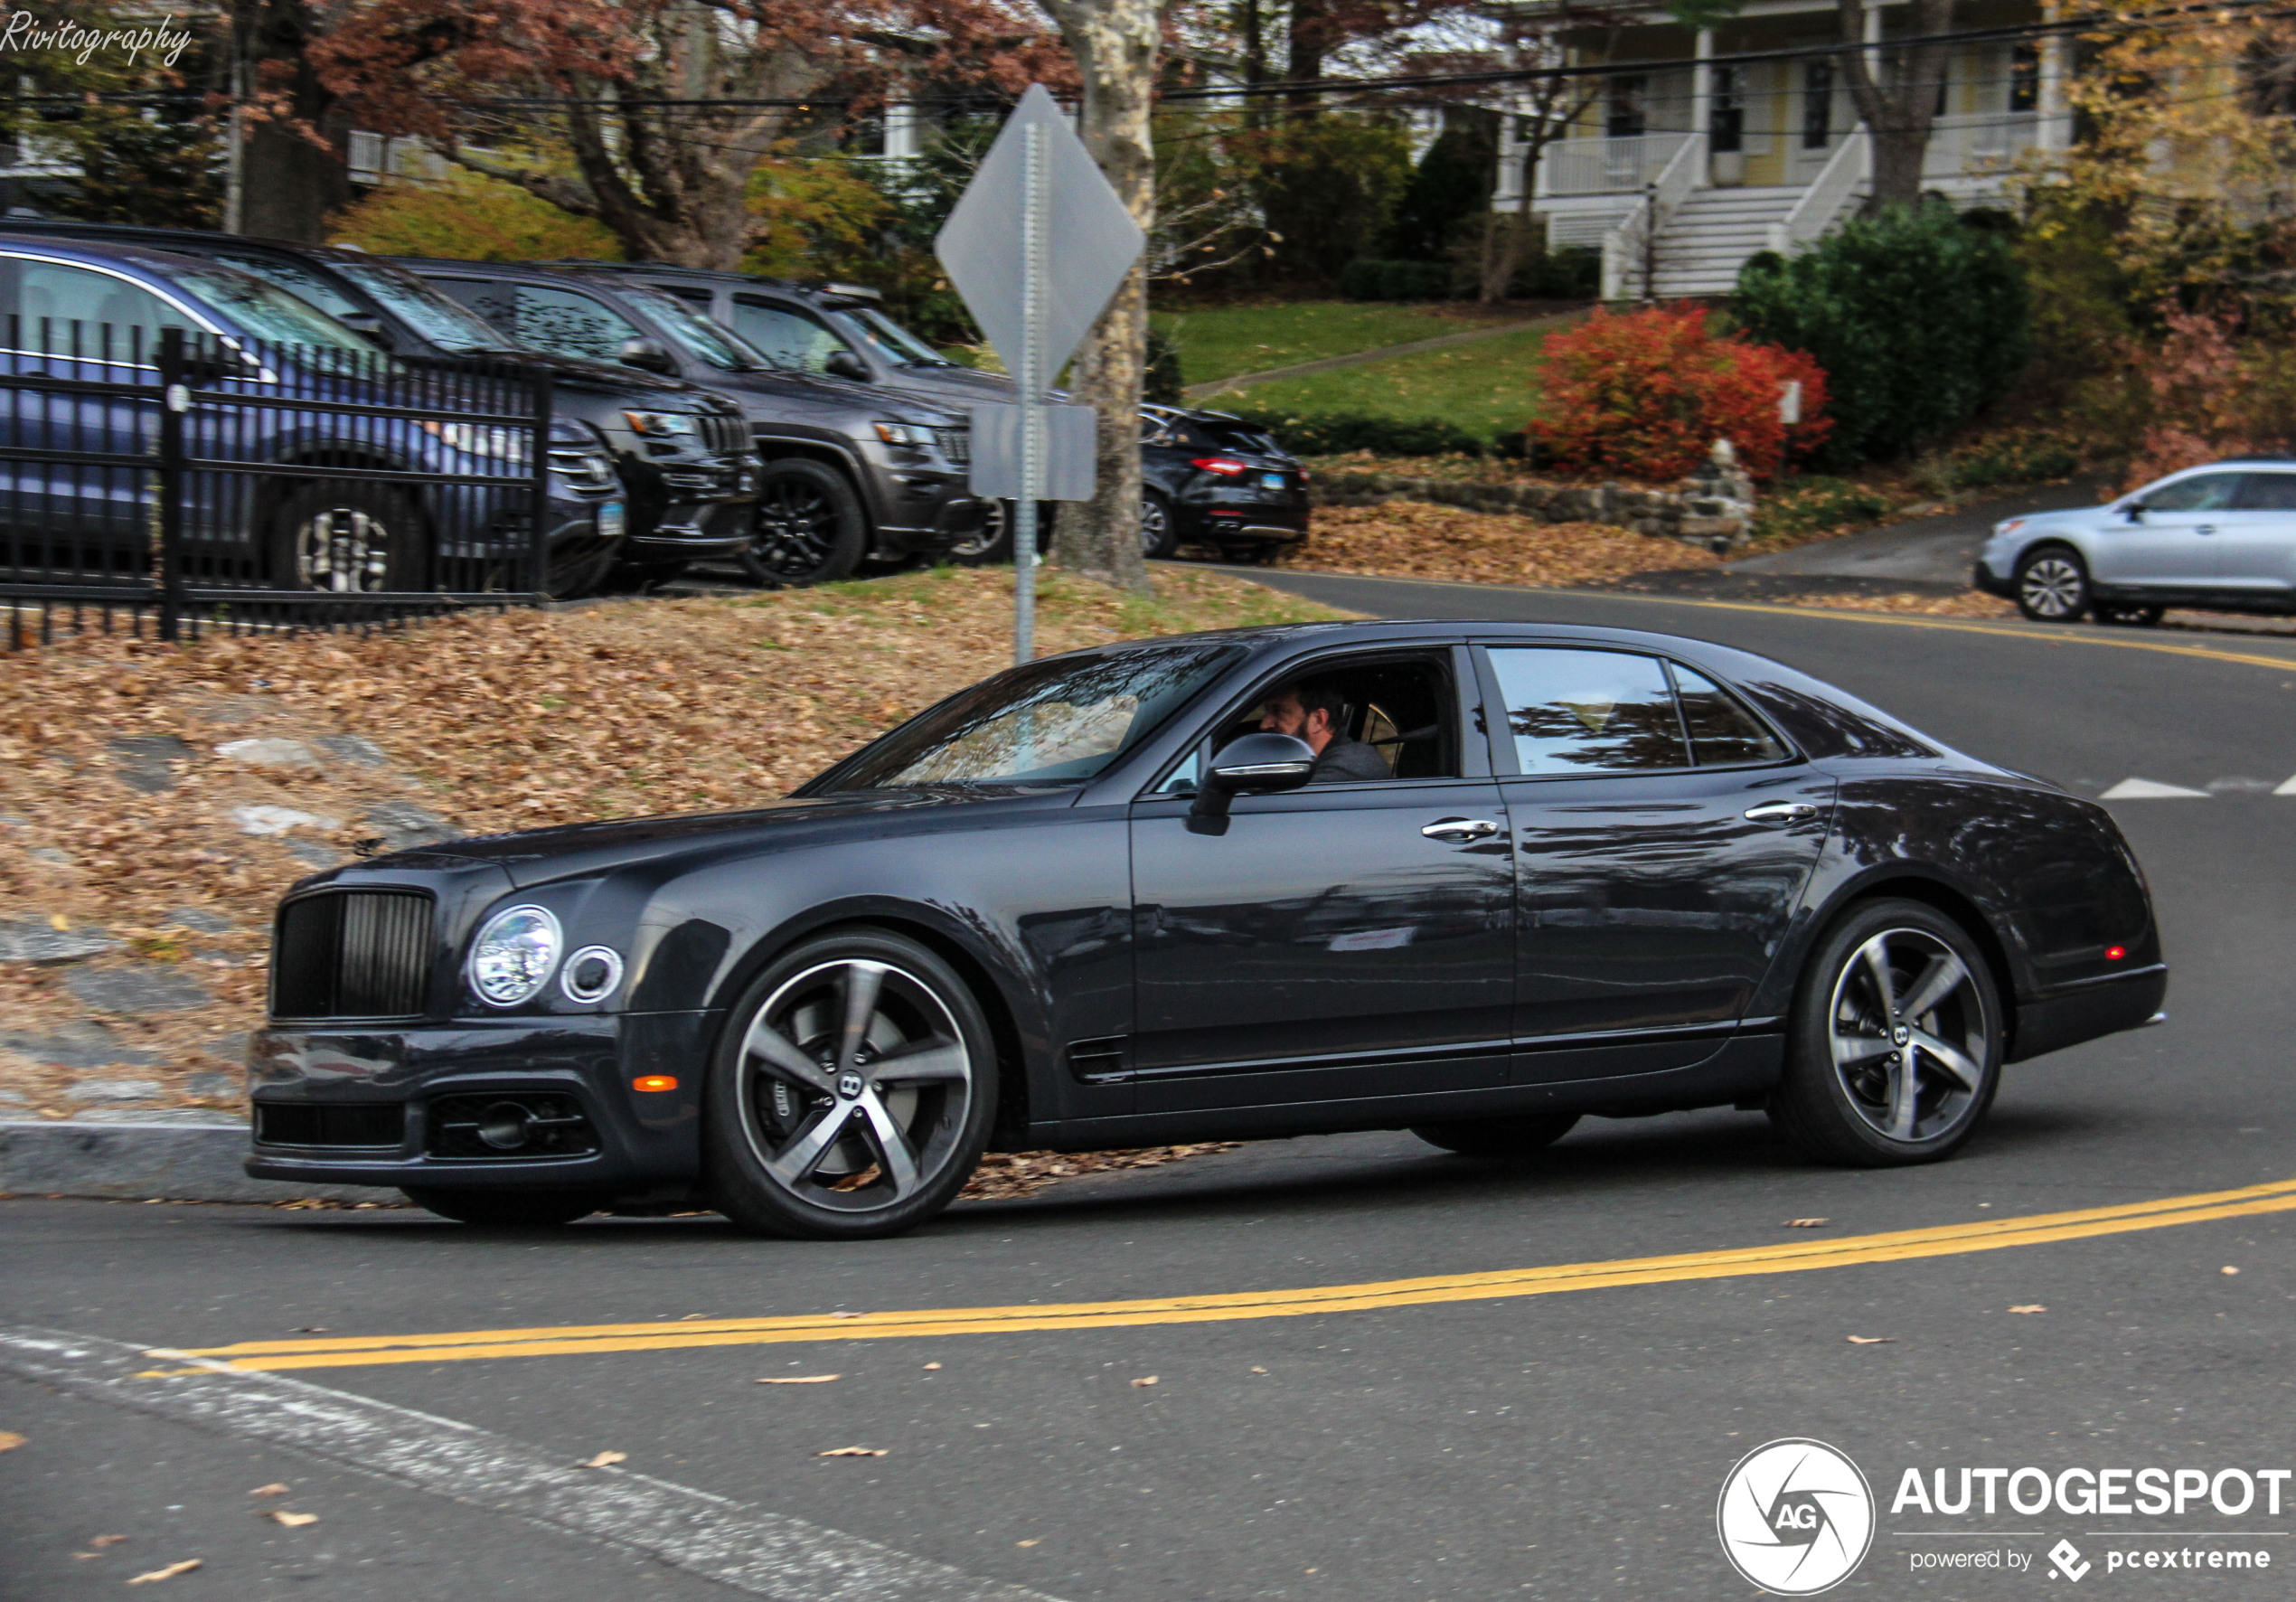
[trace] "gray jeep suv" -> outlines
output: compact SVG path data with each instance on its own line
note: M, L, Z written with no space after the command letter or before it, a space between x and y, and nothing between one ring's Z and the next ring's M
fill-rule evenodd
M689 381L735 400L747 413L760 459L756 539L740 560L758 583L796 587L846 578L864 560L895 562L917 555L942 556L983 527L987 508L968 488L969 416L844 377L791 372L679 297L642 280L593 269L409 258L400 261L523 344L573 356L608 360Z

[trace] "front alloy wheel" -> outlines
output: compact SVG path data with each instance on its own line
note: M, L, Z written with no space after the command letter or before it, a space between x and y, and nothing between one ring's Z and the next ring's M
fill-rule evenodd
M2079 557L2068 548L2047 547L2028 556L2018 567L2015 585L2017 604L2027 617L2043 622L2068 622L2077 620L2090 606L2088 578Z
M741 563L753 580L765 589L801 588L850 578L864 554L867 532L860 501L841 474L822 464L800 458L770 463L764 470L755 510L755 534L751 544L741 555Z
M1857 909L1822 940L1798 997L1785 1075L1770 1102L1770 1115L1790 1139L1821 1160L1874 1166L1928 1161L1948 1155L1970 1136L1990 1105L1998 1082L2002 1032L1999 1002L1983 955L1960 924L1922 903L1881 900Z
M1140 528L1143 558L1150 560L1167 560L1176 554L1179 543L1173 515L1170 507L1161 495L1152 492L1143 495L1140 507Z
M762 1233L842 1239L889 1234L911 1227L947 1205L978 1164L994 1103L994 1054L980 1009L961 980L934 954L896 935L857 931L810 942L767 970L735 1011L711 1086L709 1143L714 1200L736 1223Z

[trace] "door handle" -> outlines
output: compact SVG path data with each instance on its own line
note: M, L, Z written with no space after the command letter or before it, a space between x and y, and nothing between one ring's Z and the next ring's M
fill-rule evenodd
M1423 836L1451 843L1463 843L1485 838L1499 833L1499 825L1491 821L1457 818L1446 818L1425 826L1421 831Z
M1766 825L1784 824L1804 820L1815 816L1820 809L1815 805L1798 801L1776 800L1760 804L1746 810L1743 815L1746 820Z
M2196 525L2195 531L2197 535L2213 535L2217 530L2215 524L2203 524Z

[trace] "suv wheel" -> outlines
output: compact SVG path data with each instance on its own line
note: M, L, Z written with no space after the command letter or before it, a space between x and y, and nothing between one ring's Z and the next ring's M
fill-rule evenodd
M1150 560L1167 560L1175 555L1179 546L1177 529L1170 504L1160 493L1150 490L1143 493L1140 509L1140 528L1143 558Z
M424 588L425 540L418 513L407 499L383 485L333 484L315 482L288 496L273 515L268 550L270 580L278 588L349 594L406 592Z
M1012 552L1013 509L1012 503L999 500L989 503L982 527L961 540L946 551L946 559L960 565L979 566L1010 561Z
M868 531L859 500L843 476L826 466L803 458L767 463L763 471L755 513L757 533L739 560L750 577L765 589L800 588L842 580L853 574L864 553Z
M2091 606L2088 575L2079 555L2068 546L2047 545L2028 553L2018 564L2014 581L2016 602L2026 617L2043 622L2070 622L2077 620Z

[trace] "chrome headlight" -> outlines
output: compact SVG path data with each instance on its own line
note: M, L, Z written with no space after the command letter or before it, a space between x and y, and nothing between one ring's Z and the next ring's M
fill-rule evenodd
M680 412L641 410L626 410L623 414L635 432L650 438L663 438L694 435L698 430L693 414Z
M922 447L931 442L931 431L916 425L880 421L873 424L874 430L882 442L892 445L913 448Z
M530 459L527 431L513 428L419 419L419 427L451 448L466 453L522 465Z
M528 905L507 909L488 919L474 942L467 966L470 982L484 1001L497 1006L513 1006L532 999L548 982L564 948L560 920L547 909Z
M2029 520L2023 517L2008 519L1996 524L1992 534L1996 538L2005 537L2013 533Z

